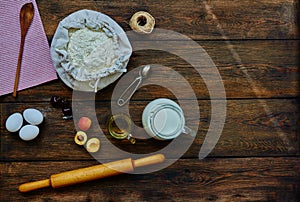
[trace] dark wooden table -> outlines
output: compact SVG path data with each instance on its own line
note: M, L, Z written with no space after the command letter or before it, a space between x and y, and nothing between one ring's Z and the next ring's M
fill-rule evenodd
M44 27L50 45L58 23L69 14L80 9L89 9L102 12L110 16L126 31L130 31L129 20L134 13L141 10L150 12L156 19L156 28L166 29L178 32L191 38L205 49L216 65L224 83L227 99L227 117L222 134L214 150L203 160L199 160L198 154L209 127L211 115L211 100L205 83L190 64L173 54L155 50L134 51L128 65L128 71L144 64L158 63L171 68L181 74L191 85L196 95L201 115L200 120L187 120L191 123L199 124L197 135L192 145L180 159L167 168L150 174L134 175L126 174L100 180L58 189L47 188L22 195L17 189L21 183L48 178L52 174L73 169L99 164L85 149L75 144L73 138L76 130L72 120L62 121L60 111L49 104L50 96L57 95L72 99L72 91L60 79L35 87L21 91L16 99L10 95L0 96L1 127L0 182L0 201L165 201L300 201L299 96L299 36L297 32L298 13L299 9L296 0L227 1L223 0L207 1L190 0L184 1L147 1L143 0L125 1L102 1L98 0L74 1L38 0L37 2ZM31 142L22 142L17 135L10 134L4 127L6 118L13 112L22 111L30 106L42 111L45 117L39 137ZM130 103L130 113L134 122L141 127L141 115L144 107L155 98L166 97L176 101L176 97L168 90L156 85L141 87L134 95ZM135 153L149 153L165 147L167 143L155 140L138 140L136 144L132 145L125 141L118 141L107 135L108 140L123 150ZM110 108L111 95L116 83L96 93L96 110L99 123L105 129L105 123L111 113ZM191 99L183 93L183 101ZM108 153L105 158L110 159L112 155ZM169 78L171 82L177 83L175 79ZM185 51L193 51L186 47Z

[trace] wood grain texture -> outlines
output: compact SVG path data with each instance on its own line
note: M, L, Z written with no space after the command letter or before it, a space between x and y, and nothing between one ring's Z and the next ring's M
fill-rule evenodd
M141 10L147 11L153 15L156 21L156 27L175 31L183 34L195 40L218 39L224 39L217 26L219 25L222 29L223 34L230 39L293 39L298 38L296 21L297 15L296 4L295 0L282 1L278 0L248 1L240 1L236 0L230 1L223 0L211 1L206 1L210 9L207 9L203 1L199 0L177 1L170 2L166 0L160 1L148 1L144 0L126 1L90 0L77 2L69 0L65 1L56 1L37 0L43 23L46 24L45 29L48 38L51 39L59 22L71 13L81 9L86 9L95 10L106 14L119 23L122 28L126 31L130 31L129 20L134 13ZM213 14L217 17L214 21Z
M160 171L154 173L139 175L131 175L127 174L63 188L59 189L55 189L47 188L24 194L18 193L17 188L19 184L24 182L38 180L46 178L52 174L97 164L97 162L91 161L78 161L66 162L62 161L54 162L11 162L1 163L0 166L2 173L0 200L5 201L27 200L34 201L72 201L76 198L76 201L297 201L299 197L300 164L298 158L241 158L227 159L209 158L201 161L197 159L180 160L171 166Z
M297 99L288 99L276 100L229 100L227 106L227 111L226 120L220 140L211 154L211 156L265 156L300 155L299 147L297 125L297 117L299 117L298 107L299 103ZM45 117L45 120L40 127L41 132L38 138L30 142L25 142L19 139L18 134L12 134L5 130L4 126L5 120L10 114L17 111L21 112L25 109L34 105L31 104L17 104L13 105L5 104L1 104L2 108L1 119L1 158L5 160L55 160L59 159L70 160L83 160L92 158L83 148L76 145L73 139L76 132L73 120L62 121L61 116L61 111L52 107L47 103L35 103L34 107L41 110ZM110 102L96 102L96 108L98 123L93 123L94 125L89 132L90 137L100 135L97 126L99 124L107 138L100 143L104 149L109 140L118 147L126 151L134 153L152 152L157 151L167 146L168 142L159 141L154 139L142 140L138 139L135 145L131 145L128 141L122 141L112 138L108 133L106 123L111 113L110 108ZM200 111L200 119L191 119L194 109L188 107L184 108L187 125L197 130L199 124L198 134L192 145L184 157L191 158L197 158L201 146L208 130L211 117L210 101L199 101ZM135 101L130 106L130 114L137 127L142 127L141 120L143 110L149 102L145 101ZM86 102L83 102L77 106L82 106L78 111L79 116L86 116L94 112ZM148 137L142 128L136 128L134 132L135 137L139 138ZM102 157L109 159L117 154L100 150ZM264 110L269 109L269 112Z
M198 41L198 43L209 55L217 67L223 82L226 92L227 98L277 98L294 97L299 96L299 76L298 61L299 51L297 47L299 46L299 41L292 40L290 41L234 41L229 44L225 42L207 41ZM147 50L134 52L129 62L128 67L129 71L146 64L160 64L170 68L176 71L188 81L192 87L198 99L209 99L210 97L205 83L194 68L187 62L175 55L160 51ZM48 101L52 95L58 95L72 98L72 90L59 80L18 92L18 100L13 99L10 95L0 97L0 102L25 102ZM142 89L143 94L135 95L134 99L141 100L150 100L161 94L161 88L152 86L151 89L146 88ZM96 100L110 100L112 91L114 90L116 83L115 83L97 93ZM170 77L166 78L167 74L155 72L157 76L154 79L150 71L149 78L158 80L163 79L181 85L180 81ZM180 54L194 53L193 47L185 46ZM239 56L243 65L240 64L231 52L231 47ZM243 67L248 71L246 75L240 68ZM247 74L252 80L247 80ZM185 91L183 91L181 96L185 96ZM186 99L190 98L187 95Z
M160 64L171 68L167 71L152 70L147 81L157 84L162 81L176 84L188 126L197 130L197 135L193 143L181 158L174 164L158 172L142 175L123 175L55 190L49 188L26 194L19 193L17 189L21 183L48 178L52 174L98 164L96 160L82 147L75 144L73 139L76 129L73 120L63 121L61 110L52 108L49 103L51 96L58 95L72 100L72 91L60 79L21 91L15 100L11 95L0 96L0 201L196 201L300 201L300 183L299 88L299 13L299 3L295 0L256 0L252 1L224 0L150 1L144 0L120 1L98 0L70 1L48 0L37 0L38 8L50 46L57 24L71 13L81 9L89 9L102 12L110 16L126 31L131 31L128 22L134 13L141 10L148 11L156 18L156 28L175 31L191 38L207 52L218 69L226 91L227 101L227 113L223 131L217 145L207 158L199 161L198 154L208 130L211 119L211 101L207 84L190 64L177 55L195 53L196 49L181 38L170 36L155 41L153 35L130 38L134 48L144 49L150 44L166 48L172 47L174 42L182 43L176 55L154 49L133 52L128 65L128 70L136 71L136 67L147 64ZM116 155L116 151L110 152L109 143L127 152L142 154L158 151L171 143L151 139L141 140L147 136L142 127L141 118L143 109L152 99L164 97L176 100L178 96L160 85L150 85L140 88L133 96L129 107L131 116L136 126L133 134L138 138L135 146L125 140L119 141L109 136L106 127L106 122L111 113L111 105L112 93L116 86L116 82L96 94L90 93L83 93L73 101L80 107L74 109L78 115L92 115L94 108L90 108L90 101L96 100L96 119L89 132L88 137L99 135L98 122L107 137L101 141L101 161L109 161L127 157ZM15 111L20 112L29 107L40 109L46 118L40 126L41 134L31 142L21 141L17 134L11 134L4 129L6 118ZM183 82L169 75L174 70L186 79L193 89L200 111L200 118L189 115L196 111L194 107L188 105L194 99L183 86ZM123 87L127 86L132 80L123 80ZM177 150L167 155L172 158ZM221 99L212 100L219 105ZM214 85L215 81L210 79L210 84ZM188 141L187 136L182 145Z

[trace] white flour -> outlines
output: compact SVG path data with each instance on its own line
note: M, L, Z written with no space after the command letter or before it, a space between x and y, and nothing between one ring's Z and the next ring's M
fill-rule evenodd
M69 32L69 41L67 49L72 65L76 68L84 68L87 73L91 74L96 72L102 69L111 67L114 63L117 57L115 55L113 47L114 47L113 43L113 39L108 37L102 30L96 31L86 28Z

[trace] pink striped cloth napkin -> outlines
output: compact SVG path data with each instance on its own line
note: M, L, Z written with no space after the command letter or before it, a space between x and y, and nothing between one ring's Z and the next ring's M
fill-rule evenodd
M0 82L0 96L6 94L14 92L13 91L16 71L21 37L19 14L21 7L26 3L32 2L35 10L34 18L26 36L22 63L19 83L18 90L29 88L58 78L50 56L50 49L35 0L6 0L1 2L0 7Z

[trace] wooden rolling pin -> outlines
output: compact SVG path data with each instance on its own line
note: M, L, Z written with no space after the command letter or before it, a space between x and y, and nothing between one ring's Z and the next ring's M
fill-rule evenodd
M107 177L116 175L127 172L132 172L135 168L155 164L163 162L165 159L164 155L160 154L150 156L146 157L135 160L133 160L130 158L116 161L104 164L83 168L70 171L63 172L58 174L51 175L49 179L46 179L38 181L26 183L19 186L19 192L27 192L42 188L49 187L57 188L76 184L94 180Z

